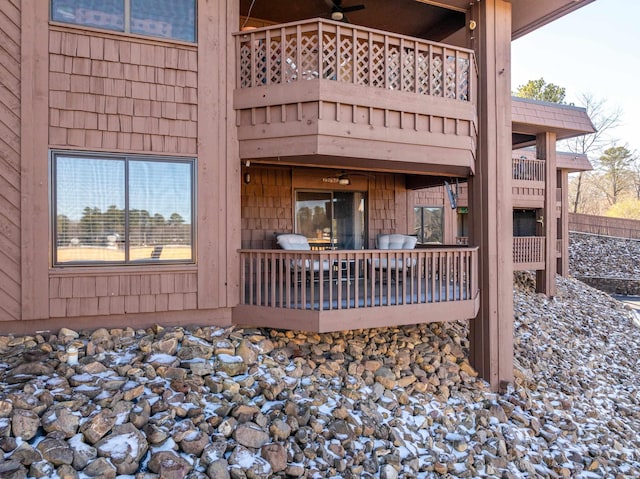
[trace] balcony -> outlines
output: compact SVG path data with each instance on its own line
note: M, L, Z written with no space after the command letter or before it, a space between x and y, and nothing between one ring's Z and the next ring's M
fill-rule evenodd
M292 164L318 163L314 156L323 155L322 164L356 165L366 159L368 167L388 167L391 160L396 171L429 172L468 175L474 167L477 122L475 93L477 76L474 51L328 20L315 19L236 33L237 83L234 95L241 159L275 159Z
M524 157L512 158L512 180L513 203L514 207L531 208L539 208L544 207L545 179L546 161L537 159L531 159Z
M445 247L441 248L414 250L355 250L311 251L257 250L240 250L242 291L240 305L233 309L234 323L321 332L473 318L477 315L479 304L477 248Z
M545 268L545 237L534 236L530 237L513 237L513 267L514 271L533 270L541 270Z

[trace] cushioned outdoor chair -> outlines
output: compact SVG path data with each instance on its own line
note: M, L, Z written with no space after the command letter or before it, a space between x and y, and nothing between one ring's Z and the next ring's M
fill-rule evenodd
M417 243L417 237L403 234L379 234L376 239L376 248L382 250L414 250ZM405 266L409 268L415 264L415 260L407 261L406 265L403 264L403 259L399 258L400 259L390 258L387 262L387 258L373 258L373 267L376 269L385 269L390 268L393 273L402 271Z
M276 238L276 242L282 249L292 251L311 251L311 248L307 239L304 235L296 234L279 234ZM331 263L328 259L323 261L306 259L304 260L301 259L292 261L291 267L292 271L305 269L307 273L307 281L308 283L312 272L318 273L321 272L328 272L331 268ZM315 275L319 277L315 278L320 280L319 275Z

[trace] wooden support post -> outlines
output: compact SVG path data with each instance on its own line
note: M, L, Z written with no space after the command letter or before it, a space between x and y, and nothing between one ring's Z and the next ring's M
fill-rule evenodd
M545 195L542 225L542 230L545 237L545 269L536 272L536 291L551 297L555 296L556 292L556 285L555 280L557 260L556 253L557 227L556 200L556 133L547 132L537 135L537 157L545 161Z
M471 322L471 357L474 366L483 378L489 382L493 390L503 389L513 381L513 272L512 251L511 120L510 48L511 40L511 3L503 0L486 0L476 4L478 22L475 44L479 69L479 122L478 155L475 174L470 185L470 211L473 217L471 243L479 247L480 310L476 319Z
M557 262L557 273L563 276L567 276L569 273L569 258L568 254L569 240L569 227L568 223L569 211L568 188L568 170L557 170L557 182L561 189L561 200L560 217L558 235L558 239L561 243L561 247L560 251L561 255Z

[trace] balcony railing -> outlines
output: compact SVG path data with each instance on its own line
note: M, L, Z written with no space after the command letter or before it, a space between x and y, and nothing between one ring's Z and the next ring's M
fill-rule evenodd
M478 287L477 248L446 247L446 248L411 250L354 250L318 251L241 250L241 303L247 318L263 318L262 325L303 329L333 330L435 321L473 318L477 312ZM301 322L298 318L310 318L302 313L316 313L317 325ZM432 306L437 306L434 315L407 316L408 312L428 312ZM291 323L283 324L278 318L291 317ZM349 324L349 319L358 318L357 323ZM327 319L327 324L322 323L322 313ZM396 315L394 307L399 309Z
M514 270L531 270L544 269L545 265L545 237L532 236L534 237L513 237L513 256Z
M543 160L523 158L513 158L512 162L513 180L543 182L545 181L545 161Z
M473 51L363 27L319 19L314 19L237 33L236 38L238 65L237 88L241 89L317 79L321 79L398 91L414 93L468 102L473 100L474 82L477 75Z

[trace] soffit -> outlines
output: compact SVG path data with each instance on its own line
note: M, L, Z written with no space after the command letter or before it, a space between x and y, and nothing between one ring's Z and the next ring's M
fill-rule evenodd
M343 0L342 7L363 4L365 9L346 14L351 22L358 25L435 41L441 41L463 28L466 23L466 13L475 0ZM512 0L512 38L516 39L596 0ZM251 13L252 18L262 20L266 23L284 23L319 17L329 18L331 10L331 0L255 0ZM240 14L245 17L253 0L240 0Z

